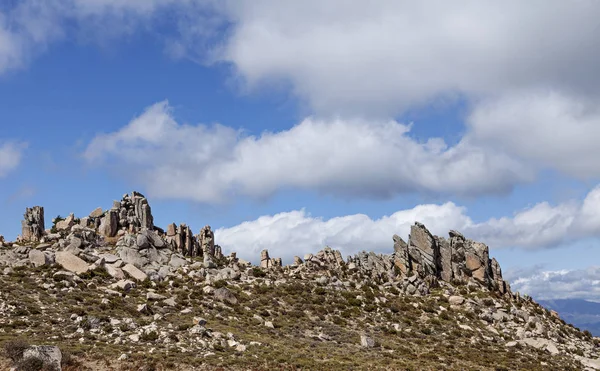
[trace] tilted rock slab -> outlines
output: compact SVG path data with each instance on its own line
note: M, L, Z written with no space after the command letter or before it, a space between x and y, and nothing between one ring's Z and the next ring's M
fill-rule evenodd
M66 270L77 274L81 274L87 272L90 268L88 264L83 260L69 252L65 251L58 251L55 256L56 263L62 266Z

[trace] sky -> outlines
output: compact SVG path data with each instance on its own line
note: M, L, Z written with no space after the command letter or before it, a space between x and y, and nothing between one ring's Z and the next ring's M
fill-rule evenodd
M363 250L392 253L394 233L406 238L414 221L423 222L435 235L446 236L449 229L459 229L469 238L487 243L514 289L540 299L577 298L600 301L600 74L596 73L600 60L600 2L590 0L472 1L381 1L375 2L258 0L254 1L168 0L0 0L0 231L9 241L17 238L25 206L44 205L47 223L56 215L86 216L97 207L108 208L125 193L137 190L148 196L157 226L185 222L197 232L205 225L211 225L223 250L255 262L263 248L287 262L328 245L347 256Z

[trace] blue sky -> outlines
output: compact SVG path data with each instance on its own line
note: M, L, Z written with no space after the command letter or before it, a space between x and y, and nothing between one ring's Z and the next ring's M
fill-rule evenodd
M596 2L567 5L560 1L487 3L426 1L421 4L400 1L347 5L333 1L275 2L202 1L26 0L0 4L0 206L0 233L10 240L18 236L23 209L38 204L45 207L48 223L55 214L84 216L99 206L106 208L124 193L137 189L149 196L157 225L186 222L196 230L210 223L223 249L255 261L263 247L288 261L327 244L348 254L363 250L391 252L393 232L406 237L413 221L422 221L436 234L445 235L450 227L463 231L468 237L486 242L518 289L543 298L576 297L598 300L596 269L600 231L600 146L599 77L595 70L600 59ZM539 15L542 3L548 11Z

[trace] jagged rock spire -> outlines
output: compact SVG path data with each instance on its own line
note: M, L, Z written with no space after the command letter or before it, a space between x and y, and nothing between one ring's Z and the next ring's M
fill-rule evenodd
M44 208L40 206L35 206L31 208L26 208L26 211L24 215L24 219L22 222L22 229L21 240L29 242L40 242L45 232L44 212Z
M393 235L394 247L394 265L404 274L416 273L422 278L436 278L450 283L454 280L466 282L472 279L491 288L495 288L502 293L510 292L510 287L503 279L499 263L495 259L489 260L489 247L482 243L467 239L460 233L451 229L449 233L449 239L432 235L423 224L416 222L411 228L408 245L397 235Z

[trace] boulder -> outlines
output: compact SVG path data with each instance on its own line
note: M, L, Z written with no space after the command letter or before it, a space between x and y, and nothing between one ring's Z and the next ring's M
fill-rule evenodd
M148 292L146 295L146 299L148 300L155 301L161 300L165 300L168 299L164 296L153 292Z
M56 223L56 229L60 231L68 230L69 229L75 224L74 222L75 218L73 213L72 213L66 218Z
M175 223L172 223L167 226L167 230L166 234L168 237L172 237L176 235L177 233L177 227Z
M119 224L119 216L116 210L111 209L107 211L102 219L98 230L100 234L106 237L113 237L117 235Z
M89 217L92 218L98 218L102 216L103 215L103 211L101 207L99 207L97 208L89 214Z
M105 262L109 264L112 264L118 261L119 259L119 257L113 254L108 254L108 253L106 254L100 254L99 257L103 259L104 259Z
M53 262L50 254L47 254L42 251L34 249L33 249L29 251L29 259L31 263L34 267L38 267L52 264Z
M464 303L465 301L464 297L460 296L450 296L448 300L449 304L454 305L460 305Z
M124 279L125 277L123 270L111 264L105 264L104 267L107 273L112 277L118 279Z
M83 260L79 258L71 253L67 251L60 251L55 254L56 263L60 265L66 270L77 274L81 274L87 272L90 268L88 264Z
M169 265L175 269L176 269L184 265L188 264L187 260L176 255L176 254L172 254L169 263Z
M545 350L549 353L553 355L558 354L559 350L554 342L550 340L542 338L526 338L519 341L521 344L525 344L533 347L539 349Z
M127 264L121 269L131 277L139 281L145 281L148 277L145 273L133 265L131 264Z
M45 365L57 370L61 370L62 354L60 350L57 346L42 345L40 346L31 346L24 350L23 355L23 359L34 358L42 360Z
M228 289L224 287L218 289L216 289L213 294L214 294L215 298L220 301L230 303L228 304L234 305L238 303L237 299L233 293Z
M375 341L371 338L365 335L361 335L360 342L361 340L361 346L367 348L373 348L375 345Z

